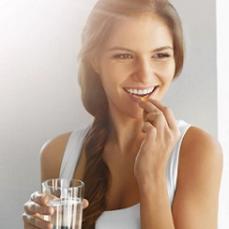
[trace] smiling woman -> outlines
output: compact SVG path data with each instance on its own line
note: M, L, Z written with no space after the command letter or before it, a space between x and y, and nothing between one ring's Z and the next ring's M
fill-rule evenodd
M80 54L80 65L79 78L83 103L87 111L94 116L93 123L85 129L62 135L49 142L43 149L41 155L41 175L43 180L55 177L80 178L86 183L85 197L89 202L89 206L84 210L83 229L123 228L162 229L200 229L204 228L213 229L217 228L218 197L222 166L222 156L220 146L208 133L181 120L176 119L171 109L164 105L162 100L173 81L181 72L183 65L183 34L180 19L174 7L167 0L99 0L91 12L82 35L82 46ZM43 221L41 215L46 214L52 214L52 208L46 208L45 196L39 195L33 195L32 199L25 204L24 223L26 229L35 228L50 228L51 224Z

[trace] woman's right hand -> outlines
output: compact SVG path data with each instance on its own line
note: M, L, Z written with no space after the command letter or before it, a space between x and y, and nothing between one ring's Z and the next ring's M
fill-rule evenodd
M24 229L52 229L52 224L44 219L44 215L51 216L54 212L54 208L50 207L47 205L50 199L49 195L37 192L33 192L31 196L29 201L27 201L24 205L23 222L24 220ZM83 201L83 209L87 208L89 204L87 200L85 198Z
M51 223L47 221L44 220L43 216L46 215L51 215L54 213L54 209L51 207L47 206L49 200L49 196L46 194L41 193L37 192L33 192L29 200L24 204L24 210L23 217L24 225L24 229L33 229L37 228L44 229L51 229L52 227Z

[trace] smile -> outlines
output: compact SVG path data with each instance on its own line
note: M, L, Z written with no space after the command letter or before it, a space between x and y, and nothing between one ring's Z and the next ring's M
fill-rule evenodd
M149 96L160 86L156 86L154 87L149 88L145 89L137 89L131 88L125 89L127 88L123 89L128 93L132 95L141 96L139 97Z

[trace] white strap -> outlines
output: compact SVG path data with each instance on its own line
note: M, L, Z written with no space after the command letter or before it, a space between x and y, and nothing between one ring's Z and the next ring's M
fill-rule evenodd
M167 179L170 184L168 186L169 189L168 190L171 204L173 199L177 184L177 180L179 163L179 158L181 145L184 138L185 134L191 125L187 123L182 120L178 120L178 125L181 135L173 150L172 151L168 164L167 171Z
M80 155L81 150L85 135L86 135L89 129L89 127L79 130L76 130L72 132L67 143L67 144L62 161L61 166L59 177L61 178L72 179L74 174L75 169L77 165Z

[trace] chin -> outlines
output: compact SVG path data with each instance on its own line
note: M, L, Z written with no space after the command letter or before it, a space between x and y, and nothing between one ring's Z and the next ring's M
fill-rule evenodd
M127 115L131 118L137 120L142 120L143 118L143 111L139 109L138 109L134 111L133 110L131 111L132 110L128 111Z

